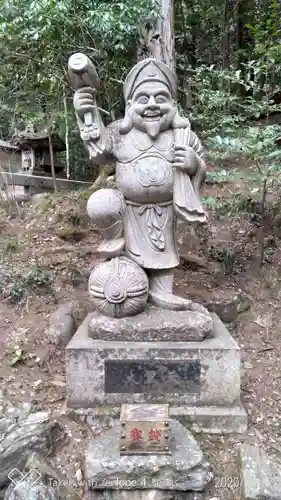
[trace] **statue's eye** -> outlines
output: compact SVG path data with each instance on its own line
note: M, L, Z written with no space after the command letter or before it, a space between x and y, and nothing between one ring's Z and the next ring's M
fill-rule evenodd
M156 103L160 103L159 104L167 102L167 100L166 96L162 95L157 95L155 99Z
M138 103L143 104L147 104L149 99L148 96L140 96L138 100Z

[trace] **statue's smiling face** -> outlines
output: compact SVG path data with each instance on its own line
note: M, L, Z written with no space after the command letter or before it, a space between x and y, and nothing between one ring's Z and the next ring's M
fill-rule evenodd
M146 132L152 137L156 137L159 133L161 131L167 130L170 126L176 113L176 107L173 101L170 93L168 89L165 85L158 82L148 82L139 86L134 93L131 100L127 104L129 113L134 126L137 128Z
M171 110L172 104L172 99L170 94L168 90L165 86L160 86L158 82L143 85L138 88L133 96L132 103L134 107L135 112L141 116L148 121L155 121L160 120L160 118Z

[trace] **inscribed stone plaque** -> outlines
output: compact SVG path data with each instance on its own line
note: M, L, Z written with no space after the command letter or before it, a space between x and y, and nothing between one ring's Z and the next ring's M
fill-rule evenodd
M121 406L120 417L121 428L120 431L120 455L153 454L172 454L170 426L169 409L169 404L141 404L137 405L131 404L125 404Z
M105 360L105 393L166 393L177 393L181 394L188 393L200 393L200 381L201 365L200 360L180 360L176 361L158 360Z

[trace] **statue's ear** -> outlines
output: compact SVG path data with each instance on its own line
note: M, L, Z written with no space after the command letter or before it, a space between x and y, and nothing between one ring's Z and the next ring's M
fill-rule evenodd
M130 99L129 98L126 102L126 109L130 107L132 103L132 100Z

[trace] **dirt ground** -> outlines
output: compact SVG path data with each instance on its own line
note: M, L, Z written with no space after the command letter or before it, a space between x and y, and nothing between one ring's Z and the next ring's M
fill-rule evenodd
M11 401L32 401L35 410L48 409L64 426L69 436L66 444L53 459L53 464L75 481L76 470L83 469L83 456L89 430L69 416L65 402L64 352L47 342L46 333L50 314L62 303L77 297L86 296L89 271L98 260L96 249L99 236L89 224L86 214L87 194L80 195L72 193L61 197L53 195L18 207L13 204L4 205L0 219L0 273L9 274L0 284L2 291L0 306L0 387ZM238 183L207 185L204 189L205 200L211 197L225 201L229 209L222 214L219 210L210 210L208 223L181 238L181 264L176 274L175 289L179 295L190 297L204 303L214 300L222 302L238 293L247 297L252 304L250 309L237 317L227 326L241 348L243 381L241 397L249 416L249 428L245 436L197 436L215 468L216 480L205 498L215 498L227 500L239 500L241 491L238 452L239 442L261 442L271 454L279 458L281 454L281 389L280 338L281 260L280 240L270 228L266 237L266 260L261 268L258 262L257 224L253 213L232 212L233 197L242 186ZM103 432L98 427L92 434ZM226 484L220 477L230 478Z

